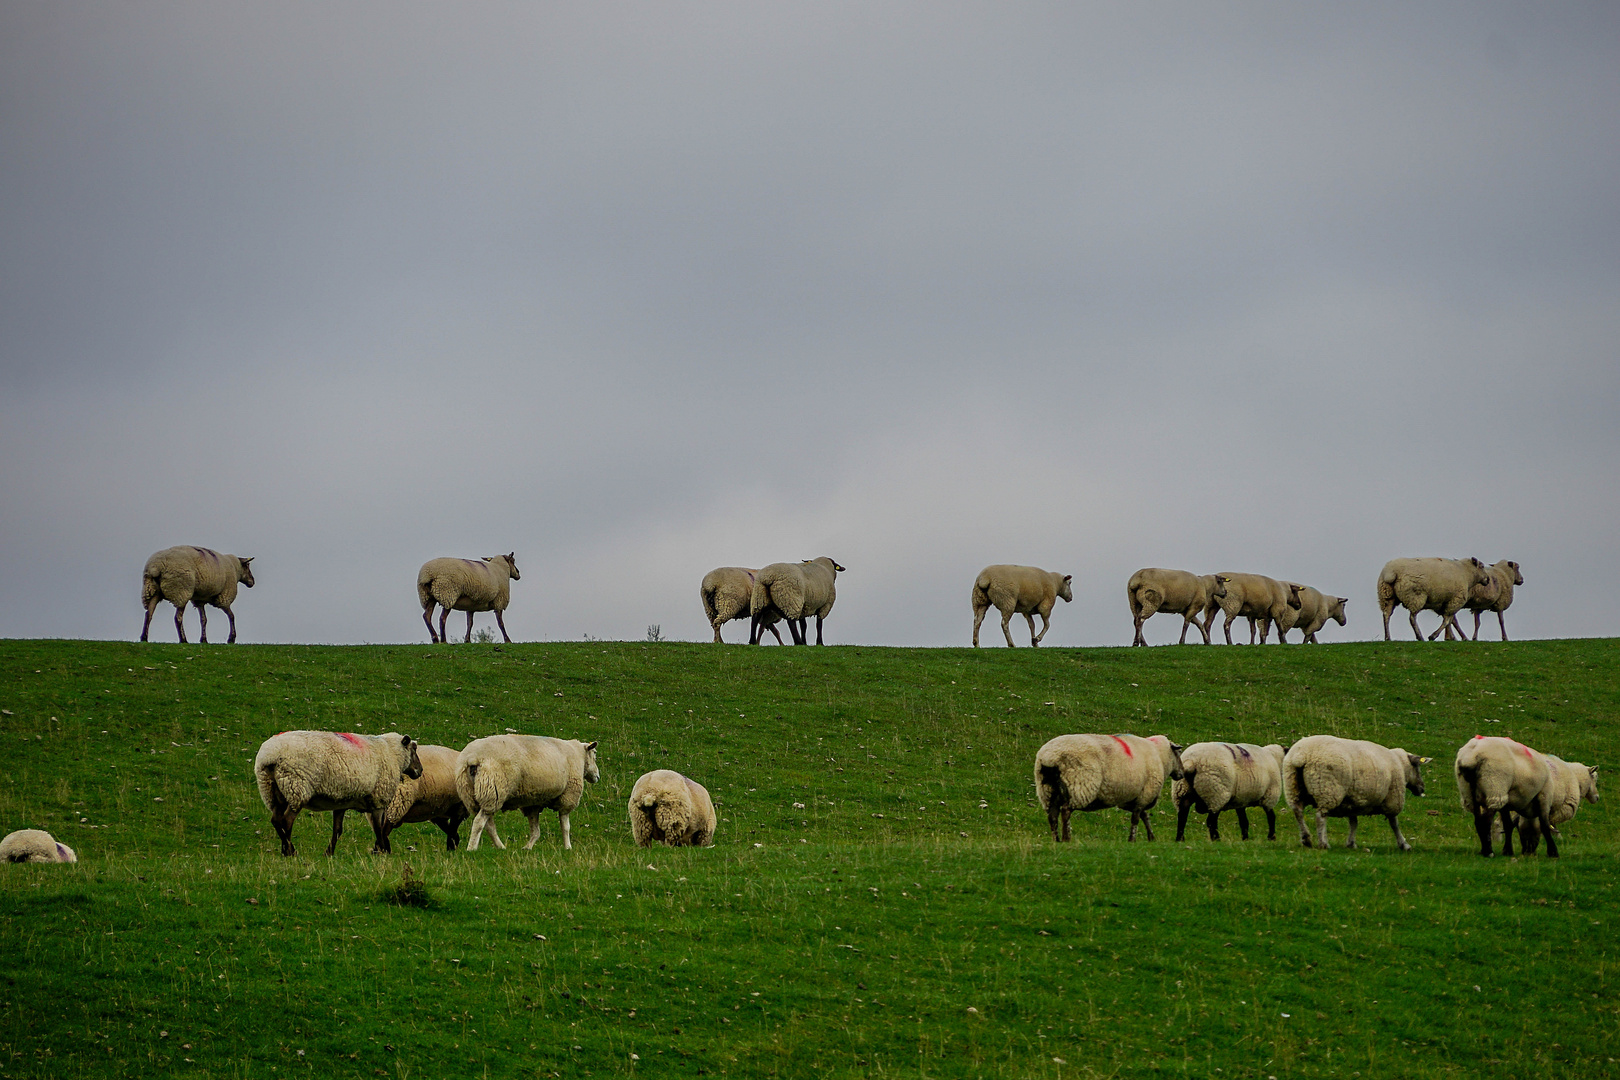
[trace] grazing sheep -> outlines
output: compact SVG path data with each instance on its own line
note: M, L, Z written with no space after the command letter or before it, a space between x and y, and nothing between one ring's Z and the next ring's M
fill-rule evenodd
M1179 780L1184 776L1179 747L1163 734L1144 738L1133 735L1072 734L1057 736L1040 747L1034 762L1034 779L1041 806L1046 812L1054 841L1069 842L1071 812L1119 807L1132 813L1128 840L1134 841L1139 820L1150 842L1154 837L1147 813L1161 796L1167 776Z
M642 775L635 783L628 804L631 831L637 846L648 847L655 841L671 846L712 846L716 823L716 815L709 793L702 785L671 770L657 770Z
M1549 767L1549 781L1547 790L1549 854L1551 854L1552 835L1558 832L1558 827L1575 816L1582 801L1596 803L1601 799L1597 784L1598 766L1588 767L1578 762L1566 762L1552 755L1544 755ZM1527 855L1535 853L1542 830L1539 821L1528 817L1518 817L1517 821L1522 852Z
M36 829L24 829L12 832L0 840L0 863L77 863L77 858L73 849L57 841L47 831Z
M1199 628L1205 645L1210 644L1208 621L1200 623L1197 618L1213 600L1225 595L1225 576L1219 574L1198 576L1186 571L1153 568L1143 568L1134 573L1129 580L1127 588L1128 603L1134 620L1133 646L1147 646L1142 628L1147 619L1160 612L1179 614L1185 618L1178 644L1184 644L1189 625Z
M1282 765L1287 748L1279 744L1259 745L1205 742L1192 745L1180 753L1184 775L1173 784L1172 792L1178 815L1176 841L1183 841L1186 822L1191 810L1207 815L1206 824L1211 842L1220 840L1216 820L1224 809L1235 810L1242 838L1249 839L1248 807L1263 808L1268 824L1268 841L1276 838L1276 806L1282 794Z
M714 632L714 643L722 643L721 627L725 622L749 617L754 583L759 571L755 569L739 567L720 567L706 574L701 584L701 596L706 616ZM783 643L779 632L775 627L776 615L769 612L762 628L771 630L779 645Z
M264 741L255 758L254 771L262 800L271 813L271 822L281 840L281 853L287 857L295 854L291 831L301 810L333 812L332 836L325 855L333 856L346 810L359 810L367 814L381 850L388 851L383 817L402 779L415 779L423 775L415 741L396 732L373 736L323 731L296 730L282 732Z
M1013 614L1024 614L1032 637L1031 647L1037 647L1050 626L1050 615L1057 599L1072 602L1072 575L1064 575L1029 566L998 564L985 567L976 578L972 592L972 604L974 613L973 646L979 647L979 627L989 607L993 604L1002 615L1001 626L1009 648L1015 646L1008 627ZM1034 617L1037 613L1043 619L1043 625L1039 634L1035 634Z
M761 569L756 576L751 597L752 622L750 644L757 644L764 628L779 619L787 620L795 645L807 645L807 619L812 614L816 617L817 645L823 645L823 622L835 603L836 574L847 569L830 558L820 557L798 563L773 563Z
M445 621L451 609L467 612L467 629L465 641L471 642L474 611L494 611L504 641L511 641L504 625L503 613L509 603L510 581L520 580L521 576L515 564L515 552L477 560L450 558L431 559L421 567L418 577L417 590L425 622L435 643L446 642ZM433 626L432 613L436 604L442 608L437 632Z
M1232 644L1230 626L1237 617L1248 619L1250 633L1250 645L1254 644L1257 623L1259 628L1259 643L1265 644L1272 622L1281 620L1290 609L1297 610L1300 606L1299 591L1301 587L1295 584L1282 582L1264 575L1243 573L1222 573L1226 585L1223 594L1218 597L1212 595L1206 607L1206 627L1211 626L1216 610L1222 610L1226 616L1223 626L1226 643Z
M595 741L589 743L541 736L502 734L474 740L457 756L455 786L468 811L474 815L466 850L476 852L486 831L497 848L505 847L495 828L493 815L509 809L521 809L530 824L530 834L524 850L533 849L539 835L541 810L556 809L559 813L564 849L571 849L570 814L582 800L585 784L599 781Z
M390 853L389 835L400 825L408 823L432 822L445 833L447 851L455 851L459 842L459 825L468 816L455 785L455 774L458 751L449 747L422 743L416 749L422 772L418 778L401 780L383 815L383 828L373 849L374 853Z
M1540 829L1548 829L1550 768L1545 756L1510 738L1476 736L1458 750L1454 768L1462 808L1472 814L1483 857L1492 857L1492 828L1494 819L1500 814L1503 830L1503 855L1512 856L1513 813L1535 821ZM1548 857L1558 857L1553 832L1548 831Z
M199 642L206 643L206 603L224 611L229 619L230 627L227 643L234 643L237 635L231 606L236 598L238 583L253 588L255 581L249 565L253 558L221 554L210 549L192 546L176 546L156 552L145 562L141 599L146 612L139 641L147 641L151 621L160 600L167 600L175 606L175 623L180 643L187 643L183 622L184 609L189 602L196 607L200 623Z
M1472 587L1465 608L1474 614L1474 630L1472 640L1478 641L1481 615L1484 611L1494 611L1498 616L1501 640L1507 641L1503 614L1513 601L1514 587L1524 583L1518 564L1508 560L1502 560L1486 569L1492 581L1487 585L1476 585ZM1465 636L1455 613L1452 617L1452 625L1459 637Z
M1452 616L1466 604L1475 585L1490 585L1490 575L1478 558L1458 559L1430 557L1392 559L1382 568L1376 586L1378 599L1383 618L1384 640L1390 640L1389 621L1397 602L1408 610L1411 626L1418 641L1425 640L1415 617L1419 611L1432 610L1441 614L1441 629L1430 635L1430 641L1443 630L1448 641L1453 639L1451 628Z
M1301 585L1298 589L1300 604L1299 609L1288 608L1276 622L1279 643L1285 643L1287 631L1297 626L1301 631L1303 643L1317 643L1316 634L1329 619L1336 621L1342 626L1347 623L1344 606L1348 599L1344 597L1329 597L1312 587Z
M1354 847L1359 815L1385 815L1402 852L1412 850L1397 822L1408 791L1420 797L1425 793L1419 766L1434 760L1366 741L1345 739L1327 735L1313 735L1294 743L1285 755L1283 776L1286 798L1295 815L1303 846L1311 847L1311 839L1304 821L1304 807L1316 806L1318 845L1327 849L1326 817L1349 818L1348 847Z

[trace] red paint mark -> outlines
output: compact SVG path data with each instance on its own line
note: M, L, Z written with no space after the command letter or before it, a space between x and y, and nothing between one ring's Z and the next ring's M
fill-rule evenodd
M1532 756L1532 753L1528 747L1515 743L1528 759Z
M1483 740L1485 737L1481 735L1477 735L1473 737L1476 740Z
M361 739L352 733L339 733L341 738L358 747L364 745Z
M1134 756L1130 747L1117 734L1110 737L1112 737L1129 757L1133 757Z

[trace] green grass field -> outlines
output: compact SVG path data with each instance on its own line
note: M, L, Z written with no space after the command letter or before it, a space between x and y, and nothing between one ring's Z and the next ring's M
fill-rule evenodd
M1348 644L1317 647L1036 650L787 649L632 643L343 647L0 641L0 828L45 827L80 853L77 866L0 866L0 1077L850 1076L1528 1077L1620 1075L1620 954L1615 935L1620 834L1606 801L1564 827L1563 858L1481 859L1456 795L1449 762L1473 733L1506 734L1569 759L1609 766L1620 702L1620 649L1610 639L1462 645ZM1051 735L1078 731L1165 733L1178 740L1288 741L1311 732L1370 738L1437 758L1402 824L1416 851L1397 853L1382 821L1364 822L1361 850L1303 850L1285 809L1276 841L1208 843L1196 818L1179 846L1168 799L1154 813L1158 842L1127 844L1124 813L1075 815L1075 844L1052 844L1030 780L1034 750ZM447 854L433 825L403 826L392 857L369 856L370 827L352 814L335 859L323 857L329 815L300 818L297 858L282 859L250 776L253 753L267 735L295 727L402 733L452 746L504 729L600 740L601 778L574 816L574 851L562 852L554 814L537 849ZM624 803L638 774L675 767L709 786L721 816L716 848L698 851L633 848ZM428 887L428 908L391 903L407 863Z

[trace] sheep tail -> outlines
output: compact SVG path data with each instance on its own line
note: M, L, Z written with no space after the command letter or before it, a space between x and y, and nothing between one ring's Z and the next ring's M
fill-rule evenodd
M1056 765L1044 765L1040 766L1041 778L1040 783L1046 798L1042 800L1050 807L1061 808L1070 805L1070 791L1062 776L1061 768Z
M141 596L143 607L150 606L160 593L160 580L157 576L146 574L143 578Z
M1480 771L1477 764L1470 765L1458 765L1457 771L1459 779L1467 786L1469 798L1472 805L1465 808L1477 814L1487 805L1484 793L1479 783Z

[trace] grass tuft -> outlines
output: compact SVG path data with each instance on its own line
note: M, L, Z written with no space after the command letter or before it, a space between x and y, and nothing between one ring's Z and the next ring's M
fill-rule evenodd
M434 898L424 881L409 863L403 866L401 879L397 883L383 889L380 898L385 902L396 906L426 909L434 907Z

